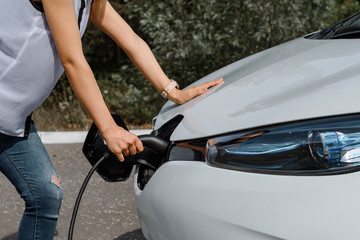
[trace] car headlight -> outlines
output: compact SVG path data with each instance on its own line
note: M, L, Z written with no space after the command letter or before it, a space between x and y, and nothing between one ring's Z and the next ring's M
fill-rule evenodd
M360 170L360 115L352 115L350 116L336 117L325 119L320 119L260 128L249 131L229 134L224 136L216 137L207 140L205 152L205 159L208 164L218 167L237 170L265 173L280 174L303 175L314 175L343 173Z

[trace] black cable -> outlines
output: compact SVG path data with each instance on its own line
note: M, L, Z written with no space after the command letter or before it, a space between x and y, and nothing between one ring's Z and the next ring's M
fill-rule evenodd
M74 228L75 223L78 210L82 196L89 181L92 175L100 164L109 156L109 152L105 152L103 156L95 163L89 172L83 183L76 200L75 206L74 207L72 216L69 228L68 236L68 240L72 240Z
M74 228L75 223L78 210L81 200L82 196L89 181L92 175L101 163L110 156L110 152L106 150L103 155L93 166L90 170L83 183L81 187L75 203L69 228L68 236L68 240L72 240ZM142 135L138 137L143 143L144 146L149 148L153 151L160 154L161 157L166 151L170 143L158 137L151 135ZM139 164L144 166L155 171L156 167L152 165L152 164L145 160L141 159L141 157L135 158L129 157L126 161L133 164Z

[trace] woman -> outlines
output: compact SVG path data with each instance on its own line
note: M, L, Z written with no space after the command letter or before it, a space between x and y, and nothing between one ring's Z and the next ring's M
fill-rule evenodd
M47 153L37 134L33 123L30 119L31 112L36 108L47 98L61 74L65 71L75 93L80 101L100 130L110 150L117 156L120 161L124 161L124 156L133 155L144 150L141 141L134 135L117 126L110 114L105 104L93 74L82 52L81 37L85 30L88 19L111 37L127 54L136 66L146 78L163 96L176 103L181 104L205 92L208 88L221 83L222 79L215 80L186 90L179 90L176 83L166 76L157 62L147 44L137 36L106 0L0 0L0 146L0 169L3 173L13 184L25 202L25 211L19 228L18 239L53 239L57 220L62 199L62 185L54 170Z

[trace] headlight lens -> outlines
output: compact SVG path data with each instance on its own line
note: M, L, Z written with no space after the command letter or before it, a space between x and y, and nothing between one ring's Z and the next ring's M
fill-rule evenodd
M225 136L213 138L207 141L205 158L208 163L214 166L238 170L282 174L300 174L310 175L343 173L360 169L360 116L346 116L302 122L259 129L251 131L232 134Z

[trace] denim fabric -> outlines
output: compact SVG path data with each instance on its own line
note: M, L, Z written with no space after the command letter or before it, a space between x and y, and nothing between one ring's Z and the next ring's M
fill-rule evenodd
M40 139L32 122L28 138L8 136L0 133L0 171L9 179L25 202L25 210L20 225L18 235L18 239L24 240L31 239L35 239L44 240L53 239L62 199L63 193L62 187L59 179L56 174L47 152Z

